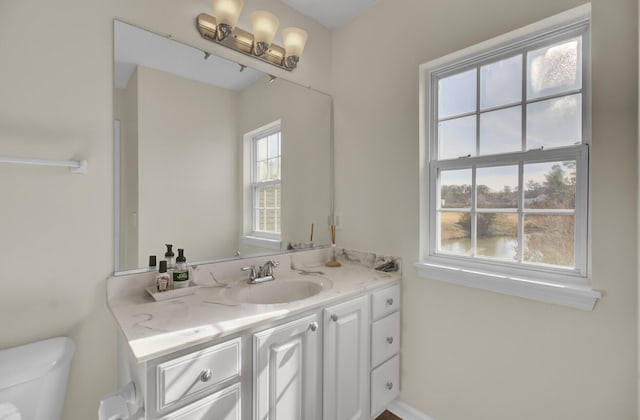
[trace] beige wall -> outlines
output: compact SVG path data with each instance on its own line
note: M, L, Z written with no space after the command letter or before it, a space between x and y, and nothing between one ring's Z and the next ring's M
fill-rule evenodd
M593 286L605 294L592 313L419 278L411 264L419 259L418 122L418 65L582 4L580 0L435 0L431 1L381 0L366 13L333 34L333 91L335 100L336 170L336 209L343 214L344 229L338 232L339 245L403 256L405 264L403 280L402 399L439 420L635 419L637 414L637 240L635 236L637 221L637 4L636 0L593 0L592 29L592 216Z
M113 270L113 19L117 18L210 50L248 64L250 58L241 58L200 38L194 27L194 16L203 11L212 12L209 0L139 0L135 1L63 0L52 2L37 0L1 0L0 10L0 154L57 159L86 158L90 164L86 175L71 174L65 169L1 164L0 169L0 259L1 265L0 288L0 349L57 335L68 335L76 341L77 349L74 359L63 418L67 420L84 420L97 418L98 398L116 389L115 324L105 306L106 280ZM247 28L249 12L259 6L277 13L283 26L300 25L310 32L309 44L298 69L288 77L326 90L329 84L330 33L325 28L292 11L277 0L246 1L240 26ZM279 76L286 74L264 64L269 71Z

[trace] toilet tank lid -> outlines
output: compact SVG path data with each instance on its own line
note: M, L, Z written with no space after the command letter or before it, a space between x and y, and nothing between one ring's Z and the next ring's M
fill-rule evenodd
M65 337L57 337L19 346L0 350L0 390L26 382L46 375L56 369L68 365L72 359L75 349L74 341L69 338Z

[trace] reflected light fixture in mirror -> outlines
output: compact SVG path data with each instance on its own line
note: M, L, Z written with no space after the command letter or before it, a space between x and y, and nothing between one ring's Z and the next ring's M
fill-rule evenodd
M253 47L255 56L262 56L267 51L271 44L279 25L279 19L274 15L265 11L256 11L251 14L252 25L254 36L254 43ZM285 45L285 52L286 50L286 43Z
M279 21L277 17L267 11L255 11L251 17L254 34L247 32L235 26L237 22L243 6L242 0L213 0L214 17L203 12L196 19L196 26L202 37L231 49L256 58L285 70L290 71L296 68L305 46L308 36L307 32L299 28L290 27L282 30L282 36L285 48L271 43L279 26Z

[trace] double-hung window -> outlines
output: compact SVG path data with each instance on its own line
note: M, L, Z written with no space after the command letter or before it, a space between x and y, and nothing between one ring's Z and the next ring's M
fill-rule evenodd
M252 180L251 185L252 201L253 231L252 235L272 239L280 239L281 233L281 135L280 124L276 124L263 131L254 133L251 140L252 148Z
M589 285L588 270L588 145L589 141L588 42L588 19L582 18L564 25L499 42L489 47L473 48L422 66L422 106L425 180L423 184L423 263L419 264L427 275L464 278L462 282L513 281L552 287L567 286L582 288Z

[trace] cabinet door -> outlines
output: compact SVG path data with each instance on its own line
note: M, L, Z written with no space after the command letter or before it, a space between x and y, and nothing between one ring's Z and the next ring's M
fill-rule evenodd
M318 418L317 412L319 361L318 354L319 336L318 316L314 314L298 320L254 334L254 420L313 420Z
M324 309L324 369L323 416L324 420L357 420L367 418L369 385L368 384L368 345L369 341L368 296L362 297Z

